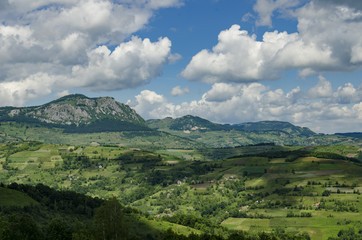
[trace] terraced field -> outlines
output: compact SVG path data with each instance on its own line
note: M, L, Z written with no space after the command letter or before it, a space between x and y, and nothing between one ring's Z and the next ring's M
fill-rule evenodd
M31 143L4 144L0 145L0 156L1 160L0 181L5 184L13 182L35 185L39 183L45 184L57 189L69 189L92 196L104 198L117 197L123 204L137 208L157 221L167 216L190 215L208 219L214 224L230 230L240 230L252 232L283 232L299 234L308 233L312 239L325 239L336 236L341 229L362 229L361 217L362 165L358 160L348 158L347 154L360 154L358 147L339 146L335 148L319 147L310 148L270 146L252 146L241 148L220 149L226 156L233 156L219 161L219 154L212 160L212 153L218 149L188 150L166 149L154 152L112 145L102 146L55 145L30 142ZM186 228L173 226L181 233L202 232L202 228ZM326 150L332 152L331 158L326 157Z

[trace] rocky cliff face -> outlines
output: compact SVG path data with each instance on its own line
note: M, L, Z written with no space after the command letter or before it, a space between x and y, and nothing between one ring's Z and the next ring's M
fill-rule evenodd
M35 119L45 123L48 123L62 125L86 125L100 120L107 119L115 120L132 123L138 125L146 126L145 120L127 105L117 102L112 97L91 98L78 94L73 95L69 95L44 105L34 107L14 108L6 108L0 109L0 115L3 119L20 118L25 120L28 119Z

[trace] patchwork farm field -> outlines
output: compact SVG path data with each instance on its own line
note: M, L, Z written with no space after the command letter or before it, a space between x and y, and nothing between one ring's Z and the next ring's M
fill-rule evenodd
M171 148L153 151L146 151L139 148L130 148L113 145L94 146L58 145L34 142L0 144L0 181L5 185L11 183L37 185L42 184L61 190L69 189L93 197L107 198L116 197L126 206L130 206L148 214L149 224L165 229L170 228L184 235L206 233L226 236L236 229L253 233L263 232L272 233L290 233L302 236L309 235L311 239L321 239L336 238L341 230L353 230L357 232L362 229L361 217L362 165L360 161L361 152L359 147L346 146L295 147L264 145L233 148L192 150ZM210 222L198 225L180 221L186 216L193 216ZM9 201L4 196L10 194L1 188L0 205L7 205ZM24 203L17 203L21 205L28 204L32 199L24 199ZM220 159L221 153L228 157ZM355 158L347 157L353 154Z

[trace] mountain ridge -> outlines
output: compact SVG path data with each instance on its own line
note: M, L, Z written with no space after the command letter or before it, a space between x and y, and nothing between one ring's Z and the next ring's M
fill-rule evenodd
M149 127L153 129L167 129L179 131L228 131L232 130L253 131L279 131L301 133L305 136L312 136L317 134L308 128L296 126L289 122L281 121L271 121L271 120L233 124L222 124L216 123L198 116L188 115L176 118L167 117L163 119L153 119L145 120L133 109L128 105L118 102L113 97L104 97L90 98L82 94L70 94L38 106L22 107L11 107L13 106L0 107L0 121L25 121L45 123L61 126L67 126L74 125L78 127L88 125L92 123L99 122L104 119L121 121L131 123L145 127Z
M214 123L206 119L196 116L190 115L186 115L178 118L173 118L167 117L163 119L155 119L147 120L146 123L152 128L156 129L169 128L170 130L183 131L193 131L197 130L202 131L207 131L230 130L232 129L222 124L220 124Z
M50 141L50 143L64 143L65 139L78 139L78 144L89 144L90 140L84 135L66 135L70 134L99 133L95 138L99 144L123 144L136 143L141 146L146 142L149 147L159 147L170 146L170 140L178 143L174 146L187 148L201 146L214 148L232 147L257 144L296 145L307 146L325 144L339 144L343 143L358 144L361 138L355 136L333 135L318 134L305 127L296 126L288 122L276 121L265 121L236 124L223 124L215 123L197 116L188 115L177 118L152 119L145 121L136 111L126 104L120 103L111 97L90 98L80 94L71 94L39 106L23 107L0 107L0 122L1 126L0 141L5 142L11 139L26 140L35 139L39 141ZM42 133L37 133L42 126L44 131L58 137L54 138Z
M6 107L0 108L0 121L7 121L26 122L39 123L46 125L61 127L82 127L94 124L98 125L104 121L108 122L121 122L128 125L140 126L142 128L147 128L145 120L126 104L120 103L109 97L89 98L80 94L71 94L42 105L27 107Z
M303 127L297 126L289 122L282 121L278 121L266 120L268 121L249 122L237 124L230 125L232 128L239 129L246 131L283 131L289 133L295 133L295 134L308 137L316 135L316 133L306 127Z
M151 119L146 121L149 127L156 129L166 129L178 131L208 131L226 131L237 130L249 132L259 132L278 131L282 131L288 133L293 133L298 134L304 136L313 136L318 134L308 128L294 125L291 123L283 121L272 121L272 120L253 122L249 122L237 124L221 124L215 123L197 116L187 115L182 117L176 118L167 117L163 119Z

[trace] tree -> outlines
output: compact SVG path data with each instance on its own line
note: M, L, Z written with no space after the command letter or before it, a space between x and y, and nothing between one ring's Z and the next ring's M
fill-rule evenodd
M95 233L96 239L109 240L116 240L127 239L128 235L128 228L125 222L124 215L124 209L117 199L114 196L113 198L105 202L105 204L98 209L94 218L95 224Z
M332 191L326 190L324 192L323 190L322 196L330 196L331 192Z
M71 240L72 238L72 232L69 226L66 222L61 219L55 218L57 219L53 219L48 225L46 232L46 239L51 240Z
M43 239L43 236L39 228L31 216L26 214L13 214L6 217L2 217L0 220L0 239L5 240L36 240Z

